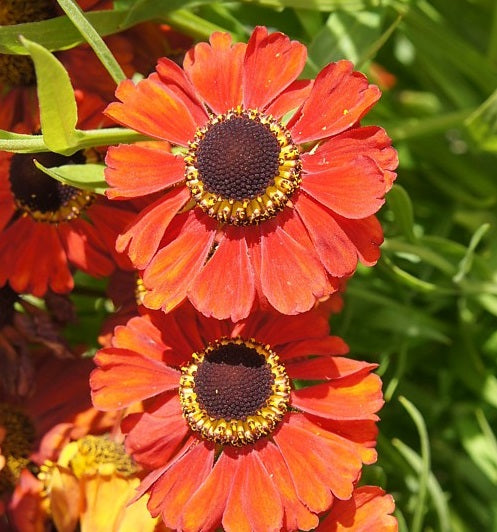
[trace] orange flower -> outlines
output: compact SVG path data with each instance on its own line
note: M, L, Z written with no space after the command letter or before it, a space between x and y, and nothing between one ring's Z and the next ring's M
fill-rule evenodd
M362 486L354 490L351 498L345 501L336 501L326 518L322 520L319 526L317 527L316 532L371 532L375 531L388 532L397 532L398 528L398 524L396 518L390 515L395 510L395 506L392 496L388 495L380 488L372 486Z
M154 517L160 514L167 527L189 531L210 530L222 525L228 531L251 530L308 530L318 525L317 514L330 508L334 500L350 498L363 463L375 462L376 413L382 405L381 380L371 372L375 365L343 358L348 348L340 338L329 335L327 321L318 310L292 317L270 312L255 312L242 322L218 321L196 313L190 305L183 305L171 313L153 312L131 319L126 326L116 327L112 347L101 349L94 358L98 367L91 375L92 398L97 408L111 411L145 400L144 412L128 416L123 422L127 449L138 462L152 471L143 481L139 494L150 493L148 507Z
M297 80L306 60L306 47L280 33L268 34L267 28L256 27L248 43L232 44L230 35L214 32L209 43L199 43L186 54L182 69L166 58L158 60L157 71L136 85L130 80L122 82L115 93L120 102L111 103L106 112L109 117L148 136L175 144L177 153L135 145L122 145L108 150L106 175L109 198L132 198L162 192L160 199L142 211L128 230L117 241L118 250L127 251L135 267L144 271L145 306L169 311L187 298L205 315L236 320L247 317L256 300L268 303L282 313L295 314L310 309L316 301L336 290L338 279L353 274L359 258L366 266L376 263L383 234L374 213L382 206L385 194L395 178L397 155L381 127L359 127L359 122L380 97L380 92L346 60L327 65L314 80Z

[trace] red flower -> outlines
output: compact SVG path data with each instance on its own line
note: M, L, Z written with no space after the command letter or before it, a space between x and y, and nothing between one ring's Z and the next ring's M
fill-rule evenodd
M45 166L58 166L66 164L85 164L86 158L82 151L68 157L52 153L26 154L13 154L0 152L0 202L6 215L0 218L0 271L0 287L8 281L16 292L42 296L50 289L58 293L69 292L73 287L72 268L76 267L94 276L103 276L111 273L116 264L128 263L113 250L116 236L129 221L132 213L123 207L111 205L106 198L98 197L90 192L59 183L36 168L33 162L34 157Z
M120 84L115 94L121 101L109 105L106 113L116 121L152 137L175 144L179 153L174 155L161 150L125 144L108 150L106 178L109 184L108 198L132 198L162 191L162 197L139 214L134 223L118 240L118 250L127 251L136 268L144 270L144 285L149 291L144 300L146 307L170 311L187 297L205 315L236 320L247 316L256 300L265 301L284 314L295 314L310 309L316 300L336 290L337 279L353 274L358 259L370 266L377 261L383 233L374 213L382 206L384 194L392 185L398 160L387 135L380 127L359 127L359 122L381 95L347 60L327 65L314 80L296 80L306 61L306 47L280 33L268 34L266 27L256 27L248 43L232 43L229 34L214 33L209 43L199 43L186 54L183 71L171 60L160 58L156 72L136 85L129 79Z
M385 493L382 489L372 486L363 486L354 490L352 497L348 500L344 501L336 501L327 517L322 521L315 532L371 532L375 531L388 532L397 532L398 528L398 524L396 518L390 515L395 510L395 504L393 498Z
M142 484L139 494L150 493L149 508L153 516L161 515L167 527L188 531L211 530L222 524L226 531L253 530L310 530L318 525L317 514L328 509L334 501L350 499L363 463L375 462L376 413L383 403L380 378L370 373L375 365L344 358L347 347L340 338L329 336L327 321L317 310L292 317L258 311L242 322L218 321L196 313L190 305L183 305L171 313L154 312L130 319L127 325L116 328L112 346L99 351L95 358L98 367L90 378L95 407L105 410L120 409L145 399L144 412L128 416L123 422L127 448L138 462L152 471Z

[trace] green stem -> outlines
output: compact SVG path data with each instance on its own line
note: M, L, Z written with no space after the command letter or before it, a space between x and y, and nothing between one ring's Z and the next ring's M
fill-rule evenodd
M426 136L444 131L456 127L462 126L464 122L476 109L467 109L433 117L432 118L414 119L403 121L402 125L397 126L393 125L387 127L388 132L394 141L400 141L422 136Z
M79 6L72 0L57 0L59 4L74 25L92 48L112 78L117 84L126 79L126 75L108 47L105 43L102 38L86 18Z

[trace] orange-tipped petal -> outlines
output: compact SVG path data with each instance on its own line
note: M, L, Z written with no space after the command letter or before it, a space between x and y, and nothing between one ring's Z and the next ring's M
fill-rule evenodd
M228 227L220 241L217 249L191 285L188 294L190 299L196 308L206 316L212 316L218 319L231 318L234 322L244 318L249 314L252 307L255 295L254 273L250 261L247 245L243 231L235 227ZM223 270L223 275L218 274Z
M154 360L129 350L111 347L100 350L95 357L98 368L93 371L90 378L90 383L92 390L92 397L94 405L100 410L120 409L140 400L152 397L162 392L178 388L180 376L178 371Z
M107 150L105 177L110 187L106 192L107 197L114 199L130 198L147 195L167 188L183 180L185 167L183 159L165 150L154 149L136 144L130 145L120 145L116 147L111 147Z
M214 113L220 114L224 113L230 109L235 108L242 103L242 70L243 58L247 45L243 43L232 44L231 34L216 32L210 36L210 45L206 43L199 43L186 54L184 61L184 68L195 87L198 93Z
M292 41L285 35L281 33L268 34L267 28L258 26L253 31L248 43L244 60L243 75L243 100L246 108L263 109L298 77L304 67L307 56L307 51L304 45L296 41Z
M381 94L376 86L368 84L366 77L362 74L353 70L352 62L342 60L328 65L318 74L309 97L299 111L290 121L288 126L295 142L302 143L320 139L324 139L337 134L355 125L379 99Z

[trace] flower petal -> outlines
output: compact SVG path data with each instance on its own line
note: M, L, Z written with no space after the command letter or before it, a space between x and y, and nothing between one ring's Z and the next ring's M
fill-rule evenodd
M353 70L353 66L350 61L342 60L328 65L318 74L309 97L300 110L292 118L288 124L293 140L298 143L302 143L320 139L324 139L337 134L355 125L364 116L380 97L381 93L376 86L368 84L366 77L362 74Z
M127 231L119 236L116 243L116 248L119 252L123 252L127 249L128 256L136 268L141 269L146 268L156 253L165 232L171 221L177 213L190 198L189 190L185 187L179 187L174 189L144 209L137 217L135 221Z
M227 532L279 532L282 526L283 516L283 507L277 490L267 471L264 467L258 454L254 449L250 449L245 453L238 455L239 467L229 495L222 523Z
M367 375L357 374L351 376L292 391L292 405L303 411L322 417L334 419L368 419L377 420L376 413L384 403L381 391L381 379L375 374Z
M331 433L321 434L320 427L305 419L304 416L294 415L274 435L274 439L282 454L293 479L299 498L314 512L324 511L330 506L333 500L332 494L341 499L347 499L352 495L353 484L357 479L361 470L361 458L354 444L335 434Z
M336 213L347 218L358 219L364 218L378 211L384 203L385 185L383 173L374 161L368 157L360 156L342 166L337 167L330 165L318 172L305 175L301 185L302 189L315 199Z
M314 256L303 246L286 233L283 228L272 221L268 221L260 226L260 244L254 244L250 250L251 255L255 253L260 253L260 272L256 272L259 276L263 293L269 302L275 309L284 314L295 314L309 310L317 299L325 295L328 287L326 275L321 265Z
M319 356L311 359L299 360L293 362L285 363L286 371L290 378L304 380L324 380L339 379L354 374L368 372L377 367L377 365L351 359L334 356Z
M267 442L267 444L261 446L259 451L261 459L276 487L284 508L283 530L310 530L315 528L319 521L318 516L313 513L301 502L296 493L291 476L278 447L271 442Z
M375 161L378 167L382 169L387 192L391 187L396 176L395 171L398 165L398 158L396 150L391 145L391 140L383 129L375 126L353 128L329 139L318 147L313 153L306 153L301 156L304 167L308 173L320 172L333 166L337 167L346 165L353 161L360 155L364 155Z
M197 126L202 126L207 122L208 118L207 112L201 101L199 100L194 88L184 71L175 62L168 58L164 57L158 60L157 71L160 79L179 100L184 103L191 113Z
M243 58L247 45L243 43L232 44L231 34L216 32L210 36L210 45L206 43L200 43L187 52L183 63L184 69L194 85L198 93L215 114L222 114L242 103L242 68Z
M214 458L214 450L212 445L200 443L189 450L167 470L163 474L152 487L149 503L149 509L160 508L162 518L166 526L176 530L180 529L182 509L190 497L202 484L212 469Z
M206 316L212 316L218 319L231 318L234 322L244 318L249 314L253 304L255 295L254 273L250 261L247 244L244 234L244 230L236 227L227 227L213 255L192 283L188 292L188 297L195 307Z
M193 139L198 124L194 121L194 111L189 109L159 78L155 73L142 80L136 85L130 80L123 80L116 90L116 96L121 102L113 102L106 109L105 114L117 122L123 125L155 138L169 141L182 146L187 146L189 140Z
M220 455L208 477L204 481L185 504L183 508L181 525L180 529L189 532L214 529L220 524L230 490L233 482L237 480L235 474L237 467L237 461L230 455L223 452Z
M136 461L148 469L159 468L168 463L177 452L189 432L189 428L182 415L178 394L176 393L166 394L165 403L151 414L147 413L132 414L123 420L122 429L125 433L128 432L125 443L127 452L131 454Z
M100 350L95 357L95 361L98 366L92 373L90 379L93 403L97 408L102 410L121 409L143 399L149 398L165 391L179 388L180 373L162 363L127 349L110 347Z
M292 111L297 110L308 97L312 88L313 80L295 80L290 86L277 96L273 102L267 107L265 112L276 118L280 118Z
M381 225L375 216L370 216L361 220L351 220L335 215L334 217L342 229L347 235L356 248L359 258L364 265L373 266L379 258L381 253L379 247L383 241L383 233Z
M105 179L110 186L106 191L106 196L112 199L132 198L147 195L169 187L183 180L185 167L183 159L165 150L154 149L136 144L112 146L108 149L106 159Z
M304 67L307 56L307 51L304 45L296 41L292 41L285 35L281 33L268 34L267 28L259 26L254 29L248 43L244 60L243 77L243 99L245 108L256 109L263 109L298 77Z
M357 265L357 252L355 247L347 235L338 224L330 212L324 207L319 205L309 198L304 194L299 194L298 199L295 203L295 209L301 218L309 234L321 262L329 273L334 276L339 277L349 276L353 273Z
M204 265L213 242L216 228L215 221L194 211L190 211L187 220L176 239L160 250L155 256L146 269L143 276L144 284L147 289L144 299L145 306L155 309L161 308L166 312L170 311L185 299L189 287Z
M127 349L133 351L151 359L162 361L166 347L164 344L161 331L153 324L151 314L133 317L127 322L125 326L118 326L114 331L114 335L112 339L112 346L118 348Z
M317 528L315 532L366 532L376 530L384 532L397 532L398 528L398 524L396 518L390 514L394 512L395 508L395 504L391 495L386 494L381 488L374 486L361 486L355 490L351 498L346 501L336 501L330 512L320 524Z

